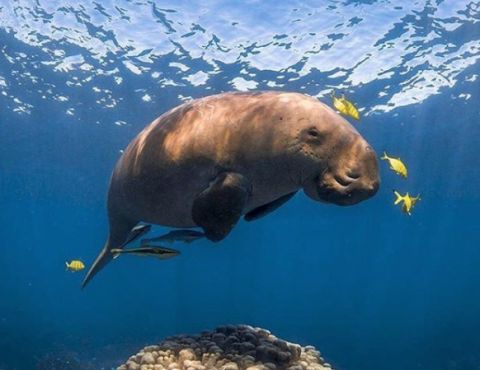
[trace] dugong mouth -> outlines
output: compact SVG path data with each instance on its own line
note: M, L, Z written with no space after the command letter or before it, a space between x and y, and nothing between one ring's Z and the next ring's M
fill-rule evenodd
M352 172L347 172L344 174L335 174L325 171L323 174L316 176L309 180L304 185L304 191L312 199L342 206L354 205L373 196L378 191L379 185L378 181L365 182L359 174Z

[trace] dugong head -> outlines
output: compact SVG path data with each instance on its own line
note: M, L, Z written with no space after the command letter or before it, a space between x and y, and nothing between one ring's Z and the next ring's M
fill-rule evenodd
M298 110L296 129L297 154L301 156L302 163L299 167L300 171L301 184L306 194L312 199L341 205L353 205L371 197L377 192L380 183L377 159L375 152L362 136L343 118L327 106L317 101L306 112L303 108Z

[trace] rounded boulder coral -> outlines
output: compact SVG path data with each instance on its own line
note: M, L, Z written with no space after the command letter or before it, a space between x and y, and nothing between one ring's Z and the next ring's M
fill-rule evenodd
M324 362L319 352L312 346L305 347L279 339L273 335L267 330L244 325L230 325L220 327L213 331L204 332L199 335L181 335L167 338L157 345L148 346L135 355L131 356L126 363L120 366L117 370L276 370L331 370L330 364Z

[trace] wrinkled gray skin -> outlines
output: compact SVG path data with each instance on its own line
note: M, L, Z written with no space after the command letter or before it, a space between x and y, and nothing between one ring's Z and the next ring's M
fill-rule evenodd
M85 278L83 286L112 258L110 250L121 246L132 228L140 221L177 228L202 227L210 240L217 241L224 238L243 214L247 220L258 218L278 208L301 188L312 199L340 205L353 205L374 195L379 187L379 175L375 152L350 124L330 108L316 99L298 93L265 92L261 93L227 93L195 100L175 108L159 117L148 126L130 143L113 171L108 196L108 209L110 232L105 246Z

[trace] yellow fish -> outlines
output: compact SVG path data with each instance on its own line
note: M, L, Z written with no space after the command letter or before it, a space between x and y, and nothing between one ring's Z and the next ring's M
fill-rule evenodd
M394 193L396 197L396 199L394 203L396 205L402 202L403 200L403 204L401 207L402 211L407 214L410 215L413 208L418 201L421 200L420 195L419 195L415 197L410 196L408 192L403 196L398 192L394 190Z
M401 160L400 158L395 158L389 157L384 151L383 157L382 155L381 160L385 160L389 162L390 166L390 169L397 173L399 175L405 178L407 178L408 173L407 169L405 165Z
M333 104L336 109L342 114L346 116L349 116L359 121L360 117L360 116L359 112L352 102L345 98L345 95L342 95L340 98L335 96L335 92L333 92L332 95Z
M77 272L83 270L85 267L84 263L82 261L78 260L73 260L69 263L70 262L65 262L66 266L66 269L73 272Z

